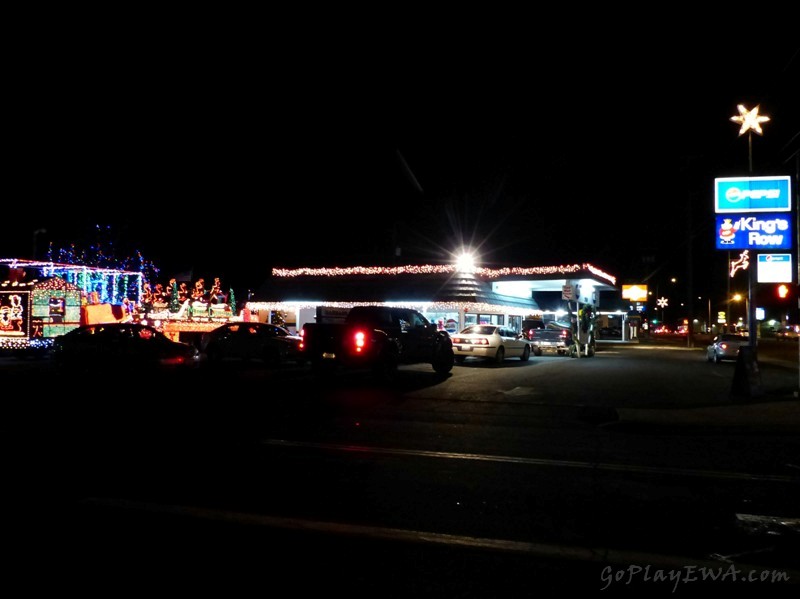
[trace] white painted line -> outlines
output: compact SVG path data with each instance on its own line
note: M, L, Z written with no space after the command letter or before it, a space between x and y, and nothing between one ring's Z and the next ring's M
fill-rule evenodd
M510 463L535 466L563 467L592 470L601 470L692 477L711 478L729 480L800 483L800 477L796 476L724 471L642 466L638 465L549 459L494 455L432 451L335 444L274 439L264 439L259 442L264 445L344 452L410 456L416 457L481 461L500 463Z
M720 568L720 561L706 560L690 557L652 553L639 551L519 541L438 533L433 532L294 518L289 518L179 505L131 501L111 498L87 498L82 503L131 511L141 511L221 522L304 532L313 532L376 540L383 540L467 548L473 548L545 558L599 563L630 564L644 563L660 567L681 568L691 565L696 568ZM800 579L800 572L786 571L792 581ZM737 564L740 568L763 569L763 567Z

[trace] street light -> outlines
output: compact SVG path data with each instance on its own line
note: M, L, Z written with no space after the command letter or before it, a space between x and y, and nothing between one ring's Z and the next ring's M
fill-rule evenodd
M743 298L745 301L747 319L746 321L747 323L748 335L751 336L753 335L750 316L750 300L748 296L743 296L742 294L736 293L732 298L733 301L740 302Z

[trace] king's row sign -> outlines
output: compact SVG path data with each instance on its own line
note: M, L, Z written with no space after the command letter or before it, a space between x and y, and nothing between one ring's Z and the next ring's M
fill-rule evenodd
M716 249L738 249L766 250L779 249L792 249L792 222L789 214L762 214L758 215L742 214L735 215L729 214L716 216Z
M726 250L746 250L763 251L792 249L793 239L791 188L789 176L774 176L772 177L740 177L715 179L715 211L716 215L715 230L716 248Z

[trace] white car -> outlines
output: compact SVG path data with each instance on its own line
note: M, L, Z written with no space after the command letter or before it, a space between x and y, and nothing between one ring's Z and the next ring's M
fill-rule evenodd
M734 361L738 359L739 352L739 348L749 344L749 339L746 335L727 333L717 335L713 338L711 344L707 346L707 361L717 363L724 361Z
M531 345L524 335L504 326L496 325L473 325L465 328L459 333L452 335L453 348L456 362L462 365L467 357L473 357L492 360L496 363L501 363L507 358L518 358L522 361L527 361L531 353Z

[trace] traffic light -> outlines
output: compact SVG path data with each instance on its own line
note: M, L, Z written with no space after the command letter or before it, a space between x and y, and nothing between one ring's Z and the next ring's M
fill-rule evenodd
M786 284L781 284L777 286L776 291L777 295L780 299L784 299L788 297L789 293L789 288Z

